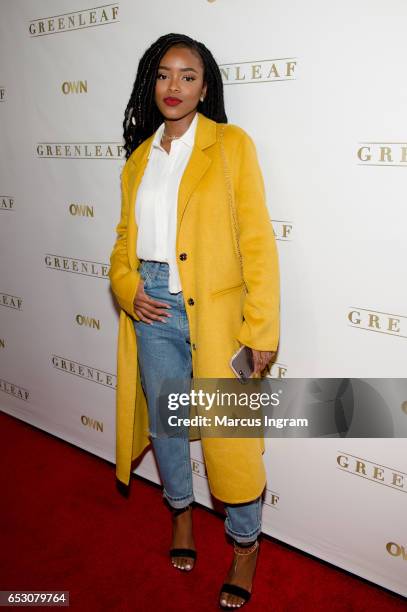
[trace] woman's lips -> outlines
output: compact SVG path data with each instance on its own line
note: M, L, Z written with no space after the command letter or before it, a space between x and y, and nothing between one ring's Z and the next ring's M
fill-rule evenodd
M167 105L172 106L174 106L180 104L182 101L176 98L175 98L167 97L169 98L165 98L164 101Z

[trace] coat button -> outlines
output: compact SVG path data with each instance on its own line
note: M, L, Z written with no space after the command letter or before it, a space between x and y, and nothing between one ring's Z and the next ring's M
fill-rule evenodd
M194 302L193 298L189 298L188 300L188 304L192 306L192 304L193 306L195 302Z
M179 255L179 259L183 261L187 259L187 255L186 253L182 253Z
M194 342L192 345L192 349L195 350L196 350L196 345Z

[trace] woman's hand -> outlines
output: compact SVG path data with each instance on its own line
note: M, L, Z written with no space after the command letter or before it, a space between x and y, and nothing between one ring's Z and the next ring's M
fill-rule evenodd
M172 315L164 310L172 308L169 304L155 300L148 296L144 291L144 283L143 279L140 279L136 295L133 304L135 312L142 322L152 324L154 319L165 323L165 317L171 317Z
M268 364L272 358L275 352L265 351L261 351L252 349L254 368L254 374L259 372L261 373Z

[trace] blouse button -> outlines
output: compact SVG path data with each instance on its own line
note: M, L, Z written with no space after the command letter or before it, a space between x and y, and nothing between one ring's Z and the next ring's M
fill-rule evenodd
M187 255L186 253L182 253L179 255L179 259L183 261L187 259Z
M189 298L188 300L188 304L192 306L192 304L193 306L195 302L194 302L193 298Z

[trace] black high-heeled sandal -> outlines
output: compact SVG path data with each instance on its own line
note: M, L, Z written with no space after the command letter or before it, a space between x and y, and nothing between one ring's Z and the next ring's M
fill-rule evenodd
M182 568L175 566L173 566L182 571L191 571L194 567L197 556L197 552L193 549L187 548L172 548L168 551L171 558L178 557L184 557L189 558L194 560L194 565L189 568ZM190 504L184 508L176 509L172 510L173 517L175 517L191 508L192 510L192 505Z
M228 583L224 583L221 588L219 594L219 605L221 609L227 609L229 610L234 608L239 609L249 601L251 597L251 592L244 588L234 584ZM259 548L259 542L256 538L256 540L253 544L249 546L245 546L238 543L234 542L234 550L235 554L240 555L246 555L251 554ZM230 606L222 604L221 600L222 598L222 594L226 594L224 593L238 596L244 600L240 605L234 606ZM245 553L238 549L238 546L242 548L246 548Z

